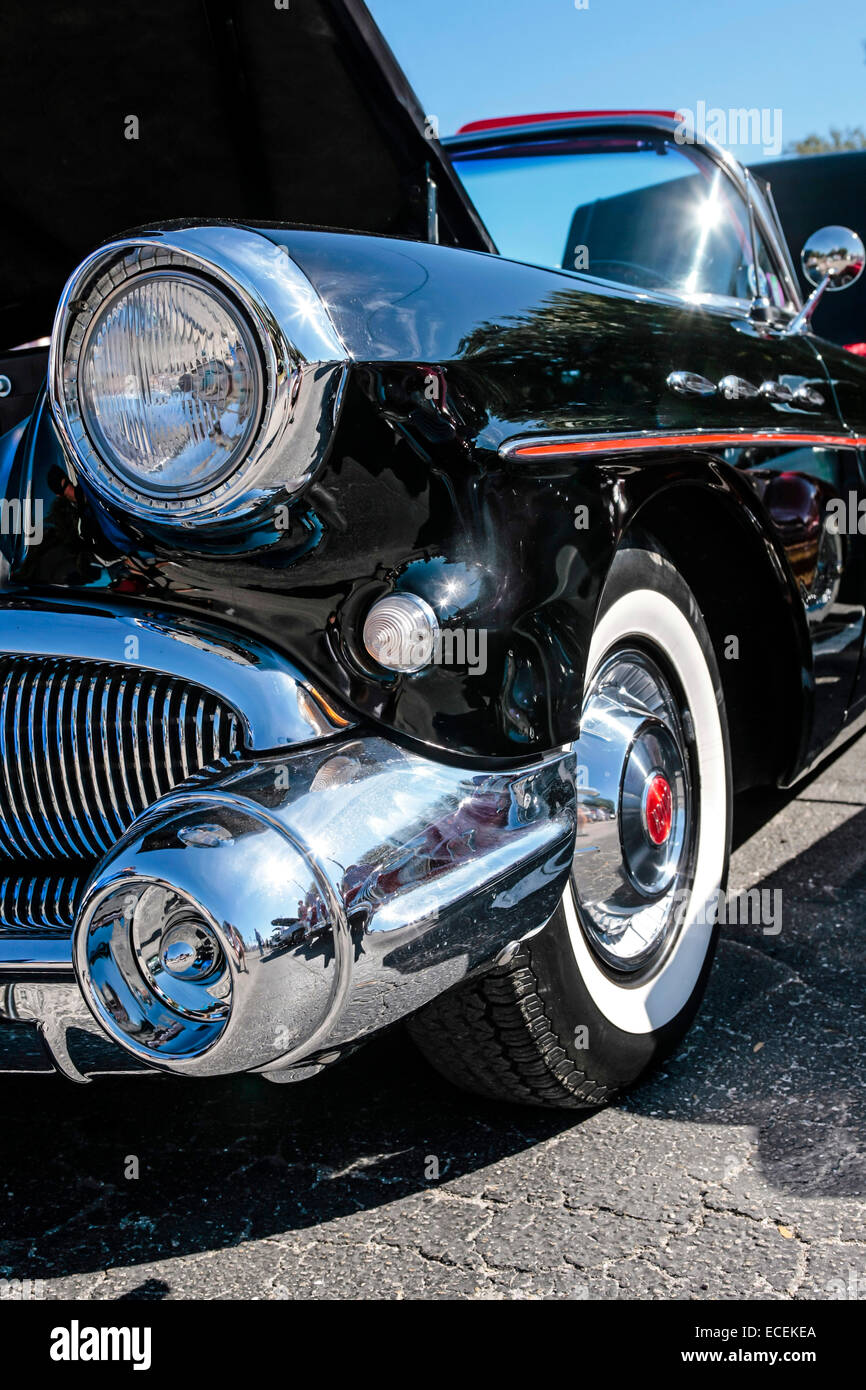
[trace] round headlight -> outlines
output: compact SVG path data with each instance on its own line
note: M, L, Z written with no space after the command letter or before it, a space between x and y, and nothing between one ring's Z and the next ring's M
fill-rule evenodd
M49 355L49 393L54 425L76 474L123 519L212 531L267 519L272 527L277 508L307 483L328 454L340 412L348 357L320 295L284 247L260 232L232 225L179 225L170 230L125 238L97 248L70 276L57 307Z
M172 273L142 273L111 292L89 322L74 369L82 423L96 453L137 492L191 497L212 490L234 471L247 449L261 417L263 378L255 341L241 315L226 296L202 278Z

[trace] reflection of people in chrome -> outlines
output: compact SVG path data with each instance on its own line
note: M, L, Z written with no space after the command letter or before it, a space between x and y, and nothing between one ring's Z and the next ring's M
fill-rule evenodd
M103 988L103 996L106 1002L106 1006L108 1010L123 1028L130 1023L129 1014L121 1002L116 992L110 984L106 983Z
M239 973L249 973L248 968L245 962L245 949L243 941L239 932L230 924L226 924L225 929L228 935L236 955Z
M260 955L264 953L265 948L265 944L258 930L255 930L255 936L257 943Z

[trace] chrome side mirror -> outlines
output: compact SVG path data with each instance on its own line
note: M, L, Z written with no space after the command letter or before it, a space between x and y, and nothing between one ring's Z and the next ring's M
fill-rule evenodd
M826 290L835 291L845 289L855 282L863 271L866 252L860 236L846 227L827 226L812 234L801 251L801 265L804 276L815 288L801 310L785 330L787 335L799 333L805 330L820 299Z
M824 288L831 290L845 289L857 280L864 268L864 245L859 235L849 229L839 226L827 226L812 234L808 239L801 253L801 264L804 276L814 286L821 286L825 278L829 281Z

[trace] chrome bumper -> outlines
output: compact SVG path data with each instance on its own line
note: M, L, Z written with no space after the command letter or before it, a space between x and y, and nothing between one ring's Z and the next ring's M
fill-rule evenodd
M503 772L448 766L403 750L377 735L347 735L320 745L246 759L228 769L192 778L142 813L97 865L81 904L72 941L5 943L0 970L0 1070L26 1070L15 1062L14 1036L31 1047L37 1030L59 1069L77 1079L106 1070L159 1069L189 1075L221 1075L253 1070L280 1081L311 1074L365 1037L412 1012L467 976L492 964L505 946L542 927L553 913L568 877L575 837L574 754L565 751L531 767Z

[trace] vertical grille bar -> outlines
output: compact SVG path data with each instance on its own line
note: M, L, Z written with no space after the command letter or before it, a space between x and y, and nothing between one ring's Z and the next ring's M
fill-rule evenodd
M100 857L145 807L213 762L241 753L241 725L236 711L213 694L185 680L115 664L46 657L0 656L0 859L35 862ZM16 899L16 911L23 917L64 919L68 902L55 887L41 887L39 900L28 903ZM9 906L10 879L5 879L0 894L1 905Z
M0 932L3 936L54 933L68 935L72 928L87 876L82 866L71 865L68 872L60 874L38 875L31 872L0 876Z

